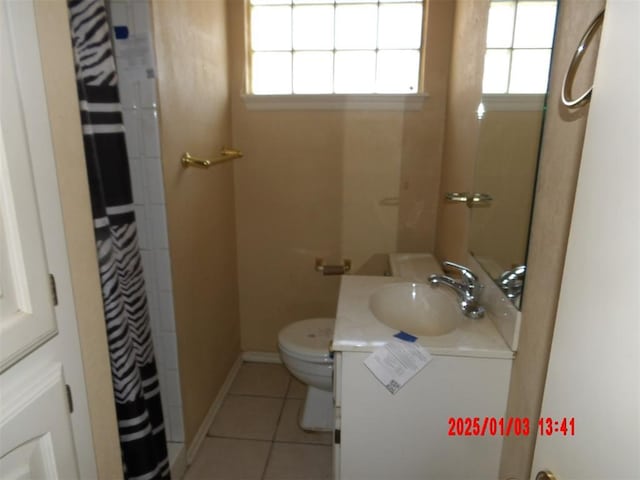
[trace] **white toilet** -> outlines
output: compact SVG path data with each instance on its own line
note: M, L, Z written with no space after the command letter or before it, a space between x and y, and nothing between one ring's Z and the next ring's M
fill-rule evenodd
M299 420L302 429L315 431L329 431L334 429L333 389L332 385L333 359L329 349L333 334L335 319L331 318L312 318L295 322L285 327L279 332L278 341L281 356L284 363L293 376L308 386L304 407Z

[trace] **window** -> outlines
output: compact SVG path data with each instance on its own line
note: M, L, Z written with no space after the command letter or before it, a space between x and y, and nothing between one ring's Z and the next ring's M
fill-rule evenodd
M547 88L551 51L554 33L557 2L546 0L492 0L490 6L483 80L483 93L492 94L528 94L545 93Z
M423 8L422 0L250 0L250 93L254 94L417 93L419 87Z

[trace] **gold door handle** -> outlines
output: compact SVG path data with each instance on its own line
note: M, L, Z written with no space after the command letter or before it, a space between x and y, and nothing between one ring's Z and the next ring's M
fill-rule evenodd
M194 166L202 168L207 168L215 164L243 157L243 153L239 150L223 147L220 154L222 156L212 159L206 159L193 156L188 152L184 153L181 158L181 162L184 167Z
M542 470L537 473L537 474L535 478L537 480L558 480L555 476L551 471L547 470Z

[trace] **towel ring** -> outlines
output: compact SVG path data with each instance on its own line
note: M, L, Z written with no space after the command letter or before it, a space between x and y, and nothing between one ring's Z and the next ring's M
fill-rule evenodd
M576 108L589 102L592 93L593 85L590 88L577 98L573 99L570 98L570 87L573 82L577 68L591 38L596 30L602 23L604 16L605 10L602 10L594 19L587 29L580 42L574 54L569 67L564 78L562 88L562 103L566 106L572 108Z

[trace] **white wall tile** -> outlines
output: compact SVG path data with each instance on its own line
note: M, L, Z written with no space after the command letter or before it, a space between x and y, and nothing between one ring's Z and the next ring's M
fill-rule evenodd
M147 289L147 295L157 295L157 283L156 262L154 252L147 250L141 250L141 254L144 272L146 291Z
M156 157L151 158L145 158L144 160L146 167L146 177L145 175L146 182L147 202L150 204L164 204L165 202L162 167L160 158Z
M176 406L181 406L182 404L181 400L180 383L178 370L174 369L166 369L165 377L166 381L167 389L167 399L169 407Z
M172 437L171 440L175 442L184 442L184 430L182 412L182 407L169 407L170 420Z
M138 234L138 241L140 249L150 249L148 222L144 206L136 205L135 204L134 208L136 220L136 226ZM144 263L142 268L145 268Z
M151 79L141 80L139 83L139 88L140 102L139 104L141 108L157 108L157 101L156 82L156 78Z
M129 9L128 2L124 2L115 0L111 0L110 3L110 11L112 23L113 26L120 26L129 24Z
M168 291L172 290L171 272L169 252L166 248L159 250L155 250L154 255L156 270L156 276L158 288L161 290Z
M140 157L142 153L141 125L139 111L137 110L126 110L123 112L123 116L125 131L125 135L127 147L127 151L129 158L134 157Z
M168 442L175 441L173 438L173 432L171 426L170 411L168 406L163 401L162 407L164 423L166 439Z
M147 199L146 188L146 163L143 158L129 157L129 163L131 178L133 197L134 204L141 206L145 204Z
M158 333L158 335L161 330L160 325L160 316L157 299L157 293L155 289L153 289L150 294L147 294L147 300L148 308L150 323L150 327L152 331L152 334Z
M158 298L160 310L161 330L164 332L175 332L175 319L173 299L173 291L162 291L158 293Z
M161 394L164 387L165 382L167 381L163 378L163 374L166 370L166 363L164 354L163 349L163 341L160 335L152 327L152 337L157 370L161 389Z
M166 218L165 205L151 205L149 208L150 214L153 248L158 249L168 249L169 245Z
M178 360L177 345L177 341L175 333L164 333L163 331L160 335L163 347L163 354L166 368L171 369L178 369Z
M120 99L123 110L137 109L140 104L139 86L136 82L132 82L123 75L121 73L119 76L118 86L120 95ZM118 72L122 70L120 66L121 62L117 62Z
M151 157L160 157L160 142L158 124L157 113L155 109L145 109L140 111L141 112L142 126L142 140L144 156Z
M133 13L134 27L135 33L138 34L147 33L151 31L150 26L150 18L151 18L148 4L148 0L133 0L131 3Z

